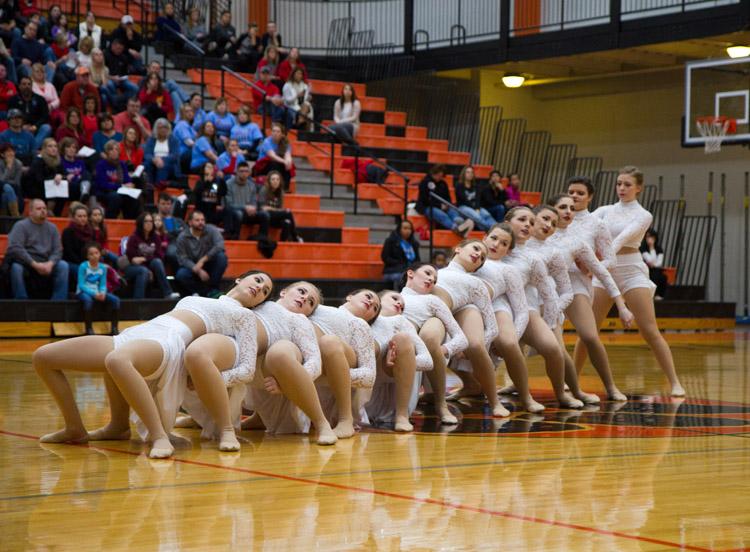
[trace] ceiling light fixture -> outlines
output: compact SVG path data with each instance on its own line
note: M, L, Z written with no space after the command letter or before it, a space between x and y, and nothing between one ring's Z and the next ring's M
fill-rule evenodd
M741 58L750 56L750 46L744 46L736 45L725 48L730 58Z
M505 86L509 88L518 88L522 86L526 80L524 76L520 74L516 73L507 73L502 77L502 81Z

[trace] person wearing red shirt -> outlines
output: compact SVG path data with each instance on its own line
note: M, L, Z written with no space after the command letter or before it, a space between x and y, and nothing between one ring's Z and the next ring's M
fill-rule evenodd
M303 73L303 79L306 83L308 79L308 74L305 65L300 60L300 54L298 48L295 47L290 50L288 57L280 63L276 71L277 78L286 83L295 69L298 68L302 69Z
M100 104L100 98L98 88L90 82L90 71L88 67L80 66L75 70L76 79L66 84L63 88L60 99L60 109L66 112L69 107L74 106L83 111L84 105L84 101L87 96L93 96L96 100L96 108L97 112L101 111Z
M272 121L281 122L289 128L289 117L279 90L277 86L271 82L271 72L269 67L263 67L260 71L260 79L254 83L256 86L266 92L266 104L263 103L263 95L260 91L253 88L253 96L254 106L257 113L262 115L267 108Z
M172 119L174 116L174 110L172 100L170 94L162 84L162 78L156 73L148 73L145 84L139 91L138 97L144 109L145 115L151 124L159 118L167 118Z
M138 136L138 144L142 143L151 136L151 125L147 119L140 114L141 106L140 100L136 97L128 99L126 110L117 114L113 118L115 129L116 131L124 134L125 129L129 127L134 127Z
M17 90L15 84L7 79L7 68L0 62L0 113L3 114L8 111L8 103L9 99L17 94Z
M137 129L131 126L127 128L123 134L123 141L119 144L120 152L120 160L126 163L130 172L134 171L138 166L143 164L144 150L140 147L140 143L138 140Z

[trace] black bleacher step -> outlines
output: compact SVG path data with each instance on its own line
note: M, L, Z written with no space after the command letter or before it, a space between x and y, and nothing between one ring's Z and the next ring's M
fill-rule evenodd
M366 146L362 147L368 154L379 158L382 157L387 158L389 162L394 161L408 161L427 162L429 155L428 151L418 150L412 150L388 148L381 148ZM354 156L356 152L355 148L351 146L344 146L342 152L344 156Z
M406 137L406 127L400 126L395 126L387 125L385 131L385 136L396 137Z
M384 124L385 120L385 112L369 111L361 111L360 116L360 121L365 123L380 124ZM320 106L314 99L313 103L315 108L315 118L320 121L327 120L333 120L333 106ZM329 98L334 98L334 102L336 98L332 96Z

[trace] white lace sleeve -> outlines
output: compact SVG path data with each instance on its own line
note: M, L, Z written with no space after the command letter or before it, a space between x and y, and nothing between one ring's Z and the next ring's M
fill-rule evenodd
M596 226L594 233L594 240L595 252L598 258L606 269L611 269L615 267L617 263L616 254L612 244L612 240L610 232L603 222L599 222Z
M594 253L588 245L582 242L579 242L574 253L575 259L586 267L590 272L595 275L605 288L610 297L614 298L621 294L611 275L602 262L599 261Z
M528 305L522 279L517 270L508 265L505 271L506 297L513 313L513 320L517 336L519 340L524 333L529 320Z
M322 371L321 356L316 335L312 323L305 317L301 315L295 315L293 318L294 322L291 329L292 342L299 348L303 358L303 367L310 375L313 381L321 375Z
M544 263L541 259L535 257L530 260L531 269L530 272L530 283L537 288L544 307L544 320L551 328L555 327L561 314L560 305L560 301L554 287L553 282L548 273Z
M360 319L355 322L351 328L351 344L357 357L358 366L350 370L351 382L352 388L371 388L374 384L376 373L376 360L374 348L374 341L371 329L364 321Z
M419 371L428 371L433 369L433 364L432 357L426 346L417 333L413 325L405 318L401 317L401 322L399 330L409 335L414 343L416 358L416 369Z
M648 211L643 210L634 214L631 222L612 240L612 246L615 253L619 252L626 243L630 241L641 241L645 233L651 225L653 217Z
M492 307L492 301L490 298L490 293L483 281L478 278L474 277L476 284L471 287L471 299L470 303L477 307L482 315L482 320L484 323L484 343L489 347L497 336L497 320L495 317L495 312Z
M573 299L573 290L568 271L568 267L564 257L559 251L551 251L547 264L549 274L554 280L560 303L560 310L563 311L569 306Z
M257 326L259 322L252 310L234 311L230 314L234 331L234 337L238 346L238 356L232 369L221 372L225 385L229 387L239 384L248 384L253 378L255 373L257 353Z
M457 354L464 351L468 346L468 341L460 326L455 319L450 311L441 299L437 299L431 303L434 309L434 316L442 322L448 336L448 340L443 344L448 352L448 356L452 357Z

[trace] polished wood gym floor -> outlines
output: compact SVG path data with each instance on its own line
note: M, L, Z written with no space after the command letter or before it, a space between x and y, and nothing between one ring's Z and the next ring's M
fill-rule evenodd
M671 334L669 338L688 398L676 401L665 396L666 383L638 337L616 336L606 339L618 383L632 400L577 412L550 408L543 415L515 414L508 420L490 419L474 401L456 405L464 414L463 423L454 429L438 427L428 409L415 413L417 433L397 436L385 428L368 429L334 447L319 448L303 436L269 437L258 431L243 433L248 440L240 454L219 453L214 443L200 443L197 430L177 430L192 439L192 448L180 449L172 461L149 461L138 442L110 442L79 446L38 444L37 436L62 427L58 410L31 369L29 352L44 341L2 341L0 351L0 550L322 550L552 550L559 551L750 550L750 332ZM101 378L82 375L73 378L85 421L92 429L105 421L107 411ZM533 386L544 399L547 386L538 358L531 359ZM586 390L602 391L589 366L583 379Z

